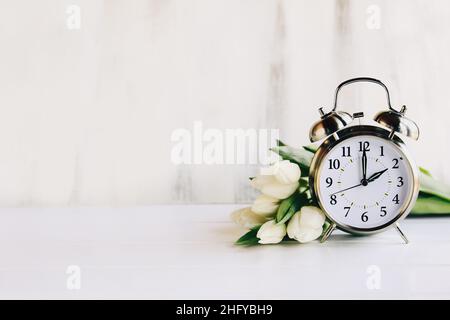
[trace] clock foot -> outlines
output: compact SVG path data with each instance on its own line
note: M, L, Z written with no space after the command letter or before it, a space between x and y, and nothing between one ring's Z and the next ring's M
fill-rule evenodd
M321 243L325 242L335 229L336 228L336 224L335 223L331 223L333 224L330 224L328 228L327 228L320 241Z
M401 229L398 223L396 223L395 227L397 231L403 240L404 240L405 244L408 244L409 242L408 238L406 236L402 230Z

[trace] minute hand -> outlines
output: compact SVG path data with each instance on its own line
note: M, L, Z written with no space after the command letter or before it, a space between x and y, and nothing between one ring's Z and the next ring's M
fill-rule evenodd
M366 151L367 150L363 149L362 160L362 169L363 177L362 181L367 181L367 156Z
M362 185L361 183L358 184L351 187L349 187L345 189L341 190L337 192L332 193L330 196L334 195L335 194L341 193L348 190L358 187Z
M384 173L389 169L387 168L383 170L375 173L370 176L367 180L367 182L370 182L368 183L375 181L377 179Z

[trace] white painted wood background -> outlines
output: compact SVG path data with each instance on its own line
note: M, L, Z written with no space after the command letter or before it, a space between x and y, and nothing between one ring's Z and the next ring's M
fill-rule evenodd
M96 0L46 1L0 0L0 206L73 206L98 205L115 206L160 203L222 203L247 202L253 195L247 184L247 176L254 174L256 167L241 165L176 165L171 162L172 132L178 128L192 129L194 121L200 120L205 128L279 128L282 140L294 145L307 144L309 127L317 118L317 106L331 106L334 89L339 82L354 76L372 76L383 80L390 87L394 106L405 104L409 107L409 117L416 120L422 130L420 142L410 144L419 163L430 169L436 176L450 181L449 151L450 2L445 0L350 1L202 0L197 1L175 0L154 1ZM386 106L381 88L363 85L345 90L341 102L352 112L362 110L371 115ZM74 13L66 12L71 4L80 8L80 29L71 29L68 24Z

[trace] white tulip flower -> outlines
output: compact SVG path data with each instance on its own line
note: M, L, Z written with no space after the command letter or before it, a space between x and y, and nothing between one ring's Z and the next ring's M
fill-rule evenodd
M298 189L299 185L298 181L293 183L287 184L280 183L273 175L259 175L251 180L250 184L255 188L262 192L262 193L271 197L279 199L283 199L287 198L291 195Z
M273 172L275 177L280 183L285 184L292 184L299 181L301 174L300 167L295 163L291 162L288 160L284 160L276 163L272 165L273 167Z
M231 213L231 220L237 224L238 225L248 229L264 224L267 220L267 219L260 215L256 214L252 211L250 207L246 207L235 211Z
M251 208L252 211L257 214L266 217L270 217L274 215L278 209L279 205L279 199L269 196L262 194L255 200L253 205Z
M318 238L322 233L323 225L325 222L325 216L323 212L318 208L313 206L305 206L299 211L294 214L288 224L287 233L289 237L303 243L309 242L314 240Z
M284 237L286 234L286 226L283 224L277 224L274 220L270 220L262 225L258 231L257 234L257 238L260 238L259 243L262 244L275 244L281 242Z
M301 225L308 226L314 228L322 228L322 227L325 222L325 215L321 209L317 207L313 206L305 206L301 208L300 213L301 211L300 223Z

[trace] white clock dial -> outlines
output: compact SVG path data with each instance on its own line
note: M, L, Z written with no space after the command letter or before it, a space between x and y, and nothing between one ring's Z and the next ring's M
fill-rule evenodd
M359 229L375 229L388 224L402 213L410 202L414 191L414 177L412 168L407 158L400 148L389 140L371 135L359 135L340 141L327 153L321 162L318 172L316 192L322 207L333 220L341 225Z

